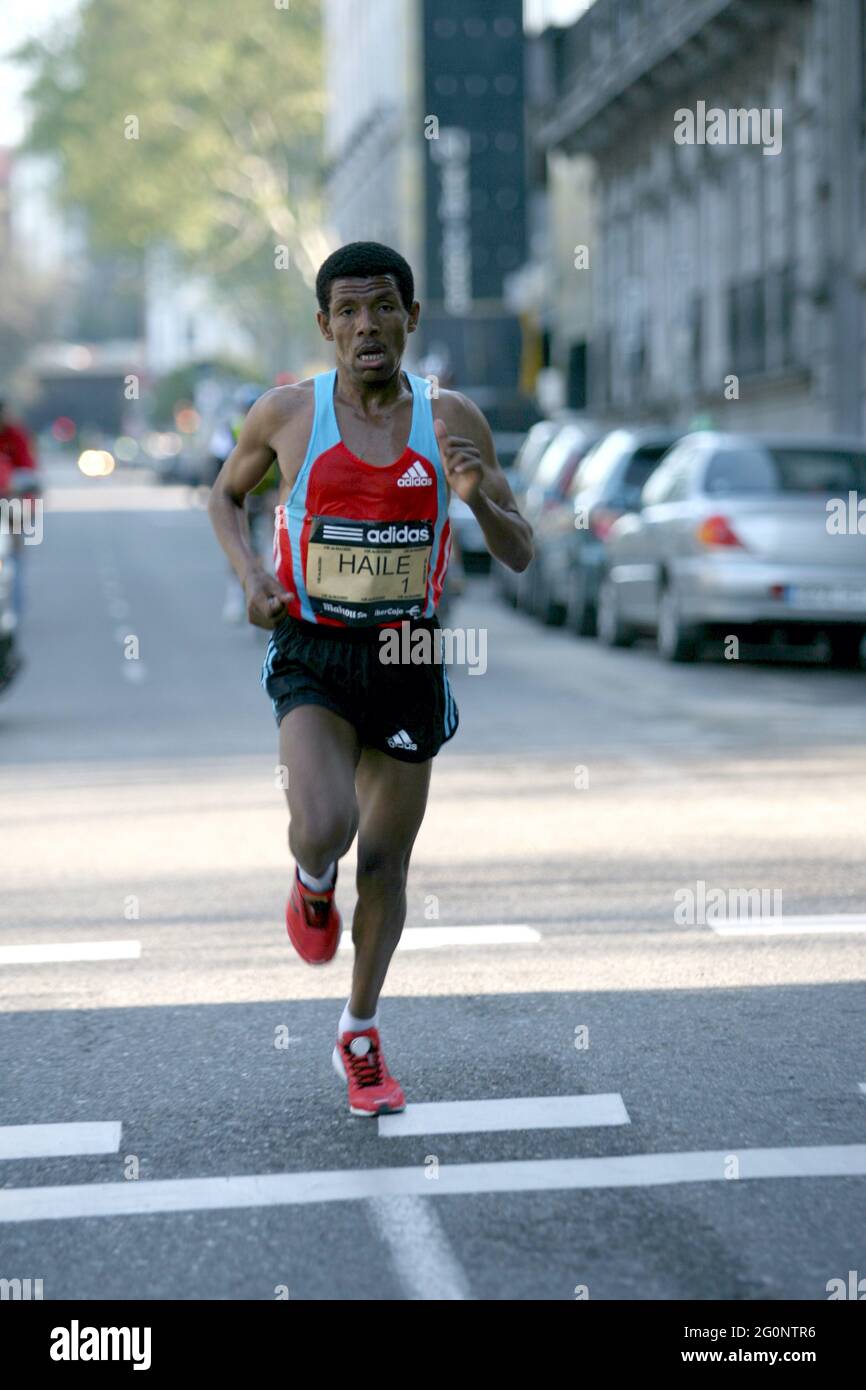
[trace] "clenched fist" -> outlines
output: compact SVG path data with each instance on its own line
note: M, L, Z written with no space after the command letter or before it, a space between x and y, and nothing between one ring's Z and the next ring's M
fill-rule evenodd
M244 588L248 620L251 624L267 629L273 629L287 614L286 604L295 596L285 590L276 579L265 571L256 569L250 572L245 579Z
M476 444L466 438L450 435L444 421L438 419L433 423L447 480L454 494L472 508L479 493L483 477L481 453Z

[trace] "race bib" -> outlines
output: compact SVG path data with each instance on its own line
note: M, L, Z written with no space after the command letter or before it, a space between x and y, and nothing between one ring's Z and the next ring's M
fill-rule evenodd
M370 522L330 517L315 517L312 521L306 559L306 589L314 613L352 625L371 625L423 616L434 531L431 521Z

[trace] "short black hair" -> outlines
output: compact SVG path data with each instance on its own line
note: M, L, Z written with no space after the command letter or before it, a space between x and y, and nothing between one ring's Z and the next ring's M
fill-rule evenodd
M382 275L392 275L396 281L403 305L409 312L414 301L414 277L408 262L396 251L380 243L369 241L360 241L347 244L333 252L323 263L318 272L316 280L316 294L320 309L325 314L329 313L331 284L335 279L346 277L368 277Z

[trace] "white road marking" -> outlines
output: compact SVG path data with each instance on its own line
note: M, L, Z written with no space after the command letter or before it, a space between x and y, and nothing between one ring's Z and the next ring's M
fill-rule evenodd
M158 511L189 510L184 489L181 485L161 487L154 482L151 486L143 483L137 485L127 484L105 488L101 486L89 487L49 487L46 496L46 510L50 513L70 512L125 511Z
M401 1114L383 1115L378 1118L378 1133L384 1137L441 1134L607 1126L629 1124L630 1119L620 1093L590 1095L538 1097L420 1104L411 1105Z
M139 958L141 954L141 942L136 940L101 941L0 946L0 964L18 964L127 959Z
M706 923L718 934L724 936L747 935L839 934L866 932L866 914L839 914L831 915L770 917Z
M472 1298L467 1280L436 1214L422 1198L409 1196L391 1197L371 1200L366 1208L375 1232L385 1245L408 1299L426 1301L466 1301Z
M0 1159L14 1159L116 1153L119 1149L121 1134L121 1122L89 1123L74 1123L0 1126Z
M866 1144L643 1154L614 1157L518 1161L439 1165L437 1179L427 1179L423 1166L274 1174L0 1189L0 1223L205 1210L219 1210L362 1200L367 1198L414 1197L672 1185L685 1182L738 1182L755 1179L866 1176ZM738 1160L739 1178L727 1177L733 1157Z
M504 924L498 925L405 928L398 944L398 950L413 950L430 949L457 945L480 946L518 944L532 944L541 940L541 933L526 925ZM347 930L341 934L340 950L352 949L351 931Z

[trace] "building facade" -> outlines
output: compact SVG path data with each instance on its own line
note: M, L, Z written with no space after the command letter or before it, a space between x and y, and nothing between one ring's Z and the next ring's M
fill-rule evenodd
M424 294L423 227L423 178L424 174L421 0L379 0L374 4L358 4L356 0L324 0L323 33L327 103L325 123L326 203L331 240L335 246L353 240L377 240L400 250L414 268L420 294Z
M428 353L441 363L448 376L489 406L495 397L519 392L522 341L519 320L505 302L505 282L526 257L526 206L522 0L382 0L360 6L353 0L324 0L328 110L326 129L328 218L335 243L371 238L397 247L412 264L423 308L420 328L412 345L417 357Z
M593 307L588 369L588 406L600 414L631 419L656 417L684 424L700 417L721 427L856 432L863 430L866 389L866 102L866 4L861 0L597 0L575 24L550 35L555 57L551 97L539 137L546 152L590 157L595 164L596 240L591 248Z

